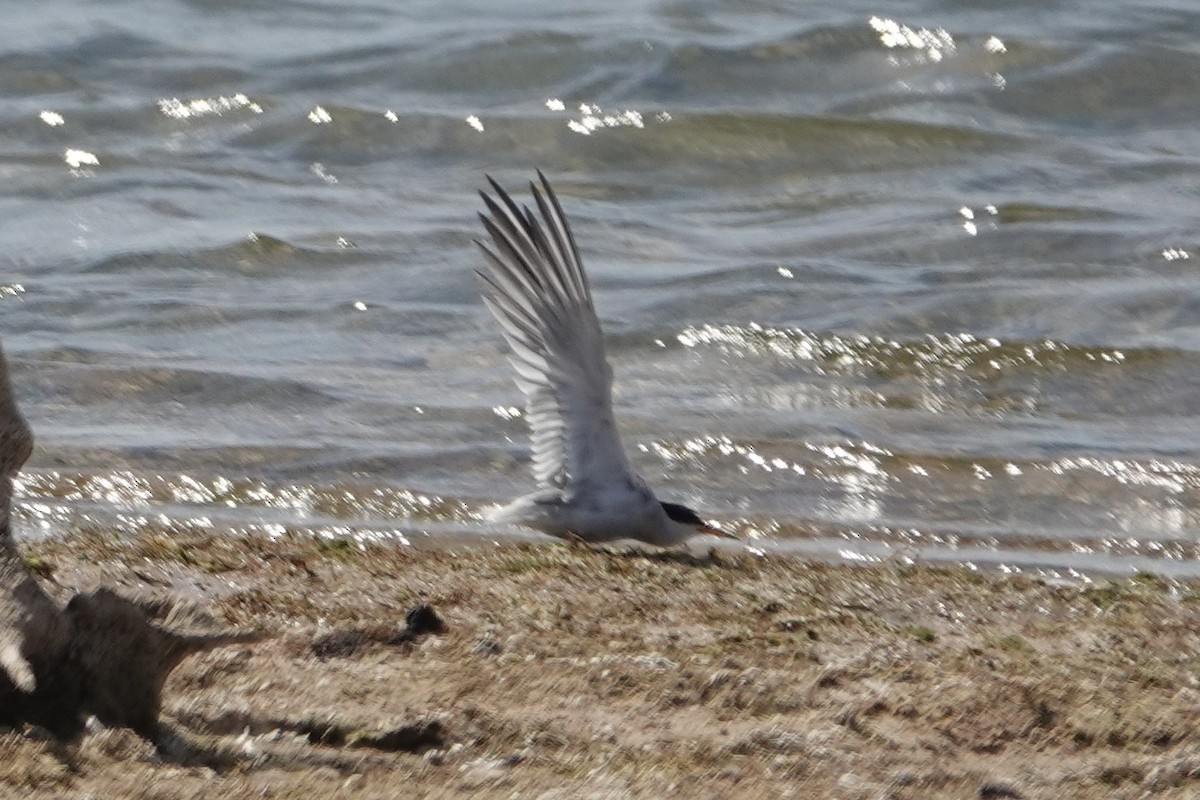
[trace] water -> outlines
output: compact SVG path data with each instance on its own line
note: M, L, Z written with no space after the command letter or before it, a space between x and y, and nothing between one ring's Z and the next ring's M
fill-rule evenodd
M592 275L617 377L618 416L639 469L664 497L699 507L764 550L856 561L926 559L1045 574L1152 572L1200 576L1200 128L1200 10L1189 2L1123 0L1094 15L1072 2L988 6L929 0L893 18L878 6L838 3L607 3L574 12L558 4L319 2L53 0L9 10L0 58L1 333L39 446L20 485L19 532L26 537L101 530L363 536L407 541L516 539L477 520L481 507L528 489L525 431L497 329L477 298L477 196L486 172L517 189L542 167L558 187Z

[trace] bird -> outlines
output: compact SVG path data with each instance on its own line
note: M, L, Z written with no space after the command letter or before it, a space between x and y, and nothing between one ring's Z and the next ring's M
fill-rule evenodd
M537 486L536 490L490 512L491 522L521 525L558 538L590 544L629 539L665 548L681 545L697 534L738 538L701 518L695 511L681 504L660 501L631 465L622 445L612 408L613 373L606 356L603 334L594 306L591 288L569 223L549 181L539 169L540 185L529 183L536 210L518 205L496 181L486 175L495 197L480 191L486 211L478 213L492 246L476 238L488 268L475 271L483 284L482 300L495 317L510 348L515 379L526 400L526 418L532 434L532 468Z

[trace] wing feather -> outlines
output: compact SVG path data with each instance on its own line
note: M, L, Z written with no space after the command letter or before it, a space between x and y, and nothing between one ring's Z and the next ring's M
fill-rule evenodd
M509 344L517 384L526 396L526 415L533 441L533 472L540 489L552 488L575 494L599 491L610 481L626 482L634 476L620 441L612 411L612 372L606 358L602 330L595 312L591 291L571 229L551 185L539 170L540 185L530 184L535 208L519 206L501 186L488 177L495 198L481 192L486 212L480 215L491 245L480 243L488 269L479 273L484 286L484 300Z

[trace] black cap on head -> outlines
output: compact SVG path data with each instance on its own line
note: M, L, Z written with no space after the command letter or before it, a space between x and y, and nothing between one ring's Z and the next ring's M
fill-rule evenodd
M703 527L707 524L691 509L681 505L672 503L662 502L661 504L668 517L675 522Z

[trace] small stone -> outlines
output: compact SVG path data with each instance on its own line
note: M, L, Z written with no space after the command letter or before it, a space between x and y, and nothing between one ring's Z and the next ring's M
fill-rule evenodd
M314 770L312 774L326 780L332 781L340 779L341 775L338 770L331 766L323 766Z
M743 775L743 770L737 766L730 765L723 768L718 772L718 778L729 781L733 783L740 781Z
M484 638L477 642L473 649L474 652L486 655L498 655L503 651L503 647L499 643L492 639L488 638Z
M462 784L463 788L470 790L479 789L488 784L497 783L504 775L497 760L481 758L464 765L459 769L463 773Z
M504 758L499 762L500 766L509 767L515 766L527 760L530 755L530 751L526 749L515 751Z

